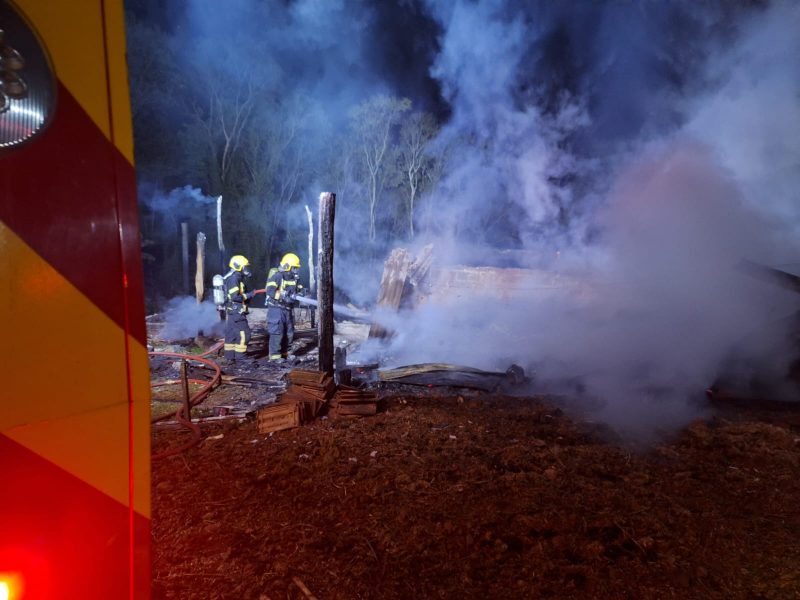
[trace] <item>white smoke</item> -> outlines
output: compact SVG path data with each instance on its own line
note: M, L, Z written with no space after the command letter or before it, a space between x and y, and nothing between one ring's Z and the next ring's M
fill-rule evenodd
M800 34L800 4L779 1L770 10L755 16L743 34L739 43L708 65L708 79L718 81L718 87L710 93L700 95L691 102L691 112L685 131L710 145L721 165L730 171L743 193L744 201L760 213L782 222L796 238L800 224L800 134Z
M206 206L215 203L217 199L204 195L201 190L190 185L185 186L173 189L166 193L159 191L149 191L146 193L141 193L139 197L141 202L155 212L166 214L176 213L189 207L189 211L196 206Z
M522 245L548 257L561 250L556 268L586 283L590 293L575 297L568 288L561 297L527 295L526 299L500 302L480 293L465 302L417 311L403 322L388 354L400 362L458 362L495 370L515 361L535 371L540 384L556 389L558 382L579 381L583 394L604 403L599 415L620 430L645 437L655 429L681 425L700 413L692 400L709 385L732 352L757 354L784 342L780 337L754 344L752 334L798 308L797 296L744 275L737 267L742 258L775 265L798 260L796 234L800 218L800 107L798 90L800 51L800 6L780 2L737 20L738 36L728 52L717 46L710 29L719 22L705 18L694 24L708 27L703 66L682 84L682 98L672 94L675 127L665 128L663 121L641 126L639 136L620 136L607 156L577 155L562 142L597 125L589 99L564 95L548 113L518 102L512 93L516 70L542 28L505 2L472 2L430 3L443 28L441 53L433 70L453 105L453 119L442 135L479 142L462 146L435 202L442 216L440 234L454 237L438 246L448 248L456 262L468 240L458 234L465 221L492 223L492 199L504 194L514 198ZM561 184L562 176L572 173L593 185L583 191ZM645 104L653 98L645 92L633 92ZM505 243L488 225L495 246ZM630 62L638 73L645 62ZM615 22L631 23L629 14Z
M158 332L158 337L165 341L190 339L201 333L206 336L213 337L222 335L224 328L224 322L220 321L218 313L213 302L207 301L197 304L195 297L177 297L169 300L163 313L159 315L159 320L165 324Z

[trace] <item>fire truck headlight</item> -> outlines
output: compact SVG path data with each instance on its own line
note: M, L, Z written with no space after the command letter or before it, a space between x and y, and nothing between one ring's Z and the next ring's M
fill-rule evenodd
M0 150L18 145L32 138L43 130L49 122L55 107L56 82L51 63L42 44L30 25L16 10L12 3L0 2L0 97Z

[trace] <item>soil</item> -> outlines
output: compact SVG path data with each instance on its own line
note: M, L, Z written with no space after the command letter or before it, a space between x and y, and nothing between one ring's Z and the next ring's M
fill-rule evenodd
M456 389L382 385L380 413L359 419L321 418L297 428L259 435L252 415L202 423L203 440L196 446L152 464L153 598L262 600L293 599L529 599L533 598L650 599L800 599L800 411L796 405L720 405L711 407L710 416L649 447L632 449L555 398L515 397ZM218 404L257 407L265 388L225 385L214 391L198 410ZM191 437L189 430L160 425L153 432L153 453L178 446ZM288 368L253 368L247 376L275 384L283 379Z

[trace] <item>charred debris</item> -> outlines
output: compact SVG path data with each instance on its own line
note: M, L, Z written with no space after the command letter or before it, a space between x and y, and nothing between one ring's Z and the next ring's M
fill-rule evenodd
M381 319L400 311L412 311L428 302L442 302L446 295L457 296L486 288L486 281L507 280L517 289L554 289L559 293L590 294L584 284L555 273L512 267L454 267L433 269L433 246L426 246L414 257L406 248L396 248L386 260L373 313L352 305L334 307L332 370L320 368L317 304L309 301L295 310L296 334L290 352L295 356L291 361L277 365L267 362L266 309L253 308L248 318L253 334L247 355L253 360L228 372L223 370L212 384L213 372L206 363L153 355L151 365L154 382L154 422L167 427L177 425L166 417L178 403L193 421L232 419L256 419L260 433L296 427L320 418L360 418L380 412L382 398L395 391L422 395L432 388L459 394L498 393L516 395L531 394L535 388L533 380L519 365L511 364L503 371L487 371L468 366L443 363L428 363L392 366L392 358L372 352L370 362L360 360L362 346L385 348L396 333ZM771 403L795 399L800 379L800 316L796 314L772 324L783 331L794 354L784 381L778 386L775 375L753 365L741 365L733 359L705 391L711 403ZM221 352L217 339L200 333L192 339L163 340L164 324L159 314L150 316L147 325L151 350L216 358ZM755 263L742 263L741 270L770 283L800 291L800 277ZM204 385L211 389L193 404L191 389Z
M266 309L251 308L248 320L253 333L248 349L248 363L228 370L222 369L217 378L208 363L222 355L218 338L200 332L192 338L165 339L166 324L162 315L151 315L147 321L153 383L153 423L160 427L175 427L180 418L168 420L176 404L196 422L256 418L260 431L265 433L302 425L318 418L357 418L376 414L381 408L381 398L394 391L423 394L433 388L450 390L457 394L502 393L520 393L530 388L531 380L519 365L511 364L503 371L488 371L468 366L443 363L426 363L388 367L392 358L376 354L371 362L362 362L357 357L361 345L385 346L395 333L367 311L352 305L334 307L333 369L329 371L320 368L317 304L312 300L295 309L296 326L290 361L276 364L267 361ZM413 309L430 298L434 289L432 278L452 289L478 285L491 271L462 268L432 274L433 246L426 246L416 258L403 248L394 249L385 264L374 312L384 315ZM192 401L192 392L204 385L210 388L198 402Z

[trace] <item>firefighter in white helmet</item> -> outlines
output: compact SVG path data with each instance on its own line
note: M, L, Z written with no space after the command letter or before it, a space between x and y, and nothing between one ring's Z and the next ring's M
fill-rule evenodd
M251 336L251 331L247 319L248 305L255 292L248 290L246 279L252 275L247 258L241 255L234 255L229 262L230 271L224 276L224 288L227 296L226 309L226 330L224 348L224 356L227 361L232 362L236 361L243 362Z
M270 270L266 286L267 322L267 332L269 336L269 360L273 362L280 362L288 358L293 358L289 354L289 349L294 337L294 318L293 309L297 304L296 296L305 294L303 288L299 283L299 270L301 265L299 257L292 253L287 253L282 258L278 267Z

